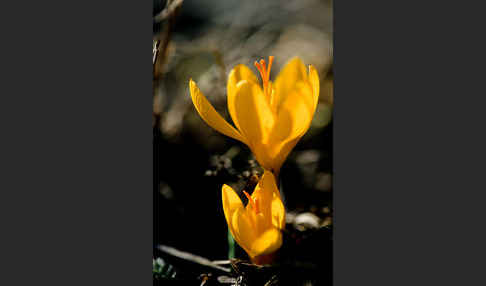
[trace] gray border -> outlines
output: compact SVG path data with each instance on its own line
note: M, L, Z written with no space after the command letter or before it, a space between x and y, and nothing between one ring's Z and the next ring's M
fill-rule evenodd
M10 22L2 24L2 66L1 103L2 115L1 182L0 217L2 229L0 285L152 285L151 261L153 224L152 203L153 192L152 185L152 3L148 1L79 1L75 2L53 1L9 1L12 6L0 8L4 22L10 16Z
M483 166L485 155L484 127L485 119L484 105L478 102L484 95L484 42L477 37L484 33L485 20L479 7L470 7L463 2L391 1L335 1L334 66L335 82L334 151L334 286L367 285L486 285L484 270L484 199L485 184Z

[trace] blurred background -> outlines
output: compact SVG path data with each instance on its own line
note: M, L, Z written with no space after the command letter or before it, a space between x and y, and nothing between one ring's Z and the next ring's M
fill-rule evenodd
M166 263L175 263L156 247L162 244L215 261L233 257L247 259L246 254L237 246L232 251L221 203L221 187L224 182L240 191L251 176L261 171L248 149L244 144L216 132L199 117L192 103L188 88L189 77L193 79L218 112L231 122L226 106L226 82L229 71L237 64L245 64L258 74L253 62L271 55L276 57L270 74L273 81L282 67L292 57L299 56L306 65L315 65L320 77L320 92L319 103L310 129L293 150L282 168L280 178L281 190L287 211L287 231L283 251L288 250L288 258L314 263L322 273L331 272L332 250L332 174L333 36L332 0L290 0L286 1L268 0L239 0L171 1L153 0L154 31L153 132L154 176L154 259L160 258ZM184 265L180 265L173 272L184 273Z

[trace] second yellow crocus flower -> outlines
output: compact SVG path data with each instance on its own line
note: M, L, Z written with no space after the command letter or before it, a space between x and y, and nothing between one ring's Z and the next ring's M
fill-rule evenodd
M285 210L276 183L274 175L269 171L265 171L251 196L245 191L244 192L248 199L248 205L245 207L237 193L228 185L223 185L222 192L223 209L228 226L231 233L236 241L248 254L253 261L258 263L259 259L276 251L282 244L282 235L281 231L285 226Z
M230 72L227 85L227 98L228 110L236 128L229 124L213 107L199 89L194 81L190 80L189 85L192 100L199 114L205 122L218 131L244 143L250 148L261 166L277 175L282 165L290 152L301 138L307 131L313 118L318 101L319 91L319 79L316 69L311 65L307 71L300 58L295 58L289 61L279 74L274 82L270 82L270 73L273 57L270 57L267 68L265 61L255 62L262 78L263 90L258 83L258 79L248 67L242 64L238 65Z

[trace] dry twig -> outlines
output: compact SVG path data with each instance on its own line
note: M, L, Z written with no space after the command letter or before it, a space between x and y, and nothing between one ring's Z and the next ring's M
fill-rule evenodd
M160 40L156 40L154 43L153 52L153 65L155 65L158 55L160 43Z
M168 1L166 8L165 8L158 14L154 17L154 21L157 23L161 22L165 20L181 5L182 5L183 0L174 0L172 1Z
M158 248L161 251L173 256L177 257L181 259L188 260L195 263L213 268L224 271L225 272L231 272L231 269L220 266L203 257L199 256L186 252L181 251L172 247L163 245L159 245Z

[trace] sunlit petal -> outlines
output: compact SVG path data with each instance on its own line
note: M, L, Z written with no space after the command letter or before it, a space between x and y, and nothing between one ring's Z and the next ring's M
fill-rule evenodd
M247 138L247 144L255 155L258 162L265 168L271 165L271 160L266 150L262 147L268 139L274 123L274 116L264 95L259 85L242 79L237 85L236 94L234 98L235 114L235 118L239 125L240 131L243 137Z
M236 211L241 208L244 208L243 204L240 198L234 190L229 186L225 184L224 184L222 188L222 195L223 209L226 216L227 214L227 218L229 221L230 215L231 215Z
M234 112L238 122L239 122L241 132L248 140L250 144L260 142L265 142L268 138L270 132L274 122L274 117L267 101L259 85L245 80L238 82L237 86L236 95L234 100L235 108Z
M319 77L317 72L315 68L311 65L309 67L309 81L311 84L313 89L314 105L314 111L316 107L318 102L319 97L320 89Z
M246 139L220 115L209 102L199 89L194 81L190 80L189 84L191 97L194 105L199 114L204 121L213 128L222 133L226 135L242 142L246 144Z
M243 248L248 251L250 247L251 243L255 238L254 232L251 230L253 229L241 200L235 191L229 186L225 184L222 188L222 195L223 209L226 220L228 224L228 227L231 233L239 245Z
M253 191L252 197L258 197L261 202L261 207L263 216L267 218L267 227L273 226L279 229L283 229L285 225L285 209L283 204L281 200L280 193L277 186L275 177L272 172L265 170L263 175L256 187L254 193Z
M251 251L251 245L253 241L257 239L257 232L253 229L255 228L254 224L250 219L249 213L243 208L239 208L236 212L233 213L229 224L229 228L233 236L238 244L247 252Z
M313 90L309 83L305 81L299 81L288 94L285 101L281 105L278 111L277 118L277 122L274 128L275 132L275 137L271 140L285 141L285 139L290 140L302 135L307 131L314 116L315 108ZM290 117L291 124L287 123L285 117Z
M273 190L270 209L271 209L271 216L272 226L282 230L285 228L285 208L281 199L280 193L277 187L276 183L275 178L272 173L270 173L271 177L268 181L267 184L269 184L268 188L272 189Z
M271 253L279 249L282 244L282 235L280 231L276 228L270 228L256 239L253 242L249 254L252 258L258 255L262 255Z
M307 71L305 66L299 58L295 57L288 62L280 72L277 77L273 85L275 93L274 96L275 97L274 101L277 108L285 101L288 94L294 89L297 82L304 81L308 81L308 76Z
M276 176L278 176L278 173L281 167L292 150L299 141L301 137L297 137L289 141L287 141L275 148L276 151L273 153L277 154L273 157L272 164L273 162L273 167L272 167L276 172Z
M274 193L277 192L278 194L278 189L276 183L274 175L270 171L264 170L264 173L260 179L252 194L252 198L258 198L261 202L261 209L268 212L270 215L271 207L271 203ZM267 212L263 214L267 216Z
M238 83L243 80L257 84L258 80L254 74L246 65L241 64L233 68L230 73L228 77L227 88L227 99L228 109L231 117L237 128L240 129L239 123L235 114L235 101L237 86Z
M267 145L267 151L272 159L272 170L278 172L278 171L288 155L298 141L307 131L312 121L315 111L313 91L309 83L301 81L297 83L293 90L287 96L287 98L278 111L276 122Z

